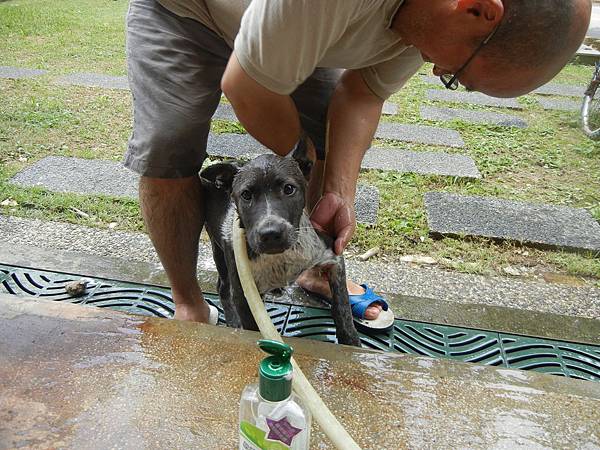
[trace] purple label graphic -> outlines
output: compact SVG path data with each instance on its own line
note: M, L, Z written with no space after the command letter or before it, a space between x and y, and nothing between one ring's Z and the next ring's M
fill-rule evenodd
M278 440L289 446L296 435L303 430L295 427L291 425L286 417L276 421L266 417L266 421L269 429L267 439L274 440Z

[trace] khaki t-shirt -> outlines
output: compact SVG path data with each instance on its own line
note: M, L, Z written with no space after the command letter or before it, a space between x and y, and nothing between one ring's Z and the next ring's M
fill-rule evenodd
M313 73L315 67L327 67L359 70L370 89L383 100L399 90L423 63L420 53L416 48L405 45L396 32L390 29L392 19L404 0L163 0L159 0L162 5L179 15L197 20L220 35L232 47L243 69L260 84L279 94L289 94Z

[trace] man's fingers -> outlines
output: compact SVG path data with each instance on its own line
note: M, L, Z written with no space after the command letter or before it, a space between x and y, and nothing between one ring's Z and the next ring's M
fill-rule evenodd
M355 216L353 208L348 205L341 197L331 193L326 193L317 203L312 213L310 218L314 228L331 236L335 239L333 249L336 254L341 254L350 241L354 232L355 224Z
M337 237L334 246L334 251L337 255L341 255L349 243L354 233L354 228L350 226L342 230Z
M311 223L314 229L315 228L317 231L322 232L328 234L326 230L317 222L316 221L311 219Z
M347 244L342 238L337 238L334 244L334 253L337 255L341 255L343 252Z

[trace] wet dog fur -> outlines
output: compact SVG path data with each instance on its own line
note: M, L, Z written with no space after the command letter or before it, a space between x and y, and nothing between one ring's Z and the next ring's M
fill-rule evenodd
M332 252L332 238L314 229L304 209L307 183L312 165L306 154L306 144L302 139L290 156L282 157L272 154L261 155L245 164L236 161L215 163L202 170L200 174L205 202L206 228L211 241L214 260L219 274L218 285L219 294L228 326L254 330L259 330L245 299L239 279L233 251L232 232L236 212L245 231L250 265L259 292L263 294L271 290L284 287L293 282L304 270L319 266L327 270L332 295L331 308L339 343L360 346L360 341L353 322L346 284L344 258Z

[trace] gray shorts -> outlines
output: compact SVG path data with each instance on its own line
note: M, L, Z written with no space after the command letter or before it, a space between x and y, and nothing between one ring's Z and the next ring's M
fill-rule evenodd
M129 82L133 98L133 131L129 141L124 163L126 167L144 176L162 178L175 178L192 176L198 173L206 156L206 148L211 119L221 98L220 82L232 49L219 36L195 20L180 17L172 13L153 0L131 0L127 17L127 58ZM303 128L315 143L319 159L324 159L327 109L330 97L341 74L341 70L329 69L318 69L291 95L298 109Z

